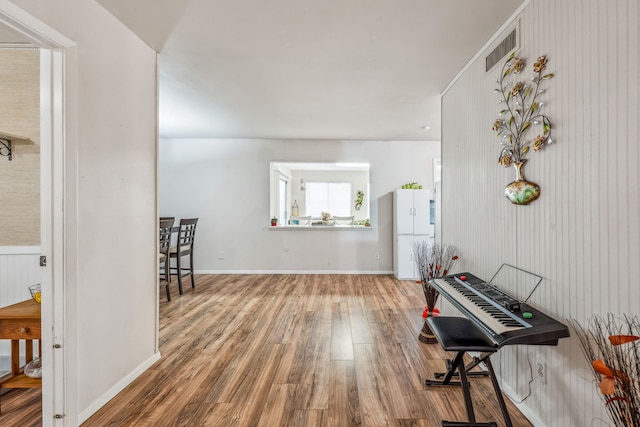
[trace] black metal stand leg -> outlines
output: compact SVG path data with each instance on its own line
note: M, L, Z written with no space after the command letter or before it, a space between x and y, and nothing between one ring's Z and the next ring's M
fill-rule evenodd
M461 366L460 372L464 371L464 367L463 360L464 352L458 352L454 360L448 368L447 372L442 382L444 385L448 384L456 371Z
M456 385L460 385L460 382L452 382L451 379L453 376L457 374L456 371L459 366L462 366L464 370L463 360L464 352L458 352L454 360L447 362L447 372L439 376L444 376L444 379L440 381L425 379L425 386L433 386Z
M465 370L467 377L476 377L489 376L489 371L470 371L474 368L483 362L483 360L492 353L484 353L479 357L474 357L473 361L465 366ZM447 367L447 372L443 373L434 373L434 378L441 378L445 376L449 371L455 371L455 368L452 369L450 362ZM458 372L454 372L452 376L459 376Z
M490 376L497 399L499 404L507 427L512 427L512 424L507 408L494 372L489 356L486 356L483 360L489 372Z
M470 424L475 424L476 422L473 406L471 399L469 383L467 378L465 366L461 366L459 370L460 382L461 382L467 415L468 420Z
M492 369L487 372L478 372L471 375L466 371L476 366L485 359L476 358L473 362L466 366L464 365L463 360L465 352L458 352L453 361L448 361L447 372L440 375L445 377L441 381L425 380L425 385L430 386L461 385L468 421L442 421L442 427L497 427L497 423L493 422L477 422L471 398L470 389L469 376L491 376ZM461 380L457 382L450 381L453 376L458 376ZM506 427L512 427L509 420ZM492 378L495 380L495 374Z
M467 372L467 377L482 377L489 376L489 373L486 371L473 371L471 372ZM447 372L437 372L439 373L434 373L434 377L437 378L441 378L445 376ZM459 372L455 372L452 377L459 377Z

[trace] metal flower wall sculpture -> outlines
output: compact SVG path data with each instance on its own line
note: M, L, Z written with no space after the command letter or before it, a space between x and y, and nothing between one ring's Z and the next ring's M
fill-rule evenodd
M515 204L527 204L539 197L540 190L537 184L525 181L522 175L522 166L525 161L525 157L532 147L535 152L542 150L544 146L552 143L551 132L551 122L548 116L541 113L543 102L538 99L544 91L541 87L541 81L551 79L554 75L550 73L544 75L547 63L546 56L539 56L533 65L533 76L530 83L523 81L520 75L525 66L525 59L518 57L513 52L502 68L500 77L497 81L498 87L494 91L502 96L498 103L503 107L499 112L499 118L495 120L492 128L500 139L501 149L498 162L506 168L514 164L517 174L516 180L505 188L505 196ZM530 129L536 125L541 127L542 132L532 139L527 138Z

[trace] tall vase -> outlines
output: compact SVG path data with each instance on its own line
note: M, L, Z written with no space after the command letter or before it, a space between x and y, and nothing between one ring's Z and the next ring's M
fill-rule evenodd
M425 318L422 329L418 337L421 342L428 344L434 344L438 342L437 339L431 330ZM427 317L431 317L435 316L440 313L428 310Z
M526 205L537 199L540 195L540 187L535 183L525 180L524 178L522 169L526 161L526 159L518 162L514 162L513 164L516 171L516 180L512 182L505 187L505 197L511 201L511 203L519 205Z
M418 338L422 342L428 344L433 344L438 342L435 336L431 330L427 322L427 317L439 316L439 310L435 307L439 294L433 287L429 285L429 281L421 280L427 306L426 305L423 314L424 321L423 326Z

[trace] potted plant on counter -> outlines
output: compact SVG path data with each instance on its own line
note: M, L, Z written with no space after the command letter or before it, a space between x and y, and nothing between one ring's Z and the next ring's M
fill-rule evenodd
M274 216L274 217L271 218L271 226L277 226L278 224L278 218Z
M322 221L323 225L334 225L333 217L331 213L329 212L323 212L325 211L321 212Z

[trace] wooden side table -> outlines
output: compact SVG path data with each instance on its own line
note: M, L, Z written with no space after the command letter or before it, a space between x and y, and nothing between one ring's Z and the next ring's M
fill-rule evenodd
M41 305L32 299L1 308L0 309L0 339L11 339L11 372L10 376L0 379L0 389L5 388L39 388L43 385L41 378L31 378L23 374L23 369L20 365L20 355L19 346L20 340L25 340L26 358L27 363L33 360L33 340L38 340L40 348L39 354L41 355ZM1 411L1 400L0 402L0 413Z

